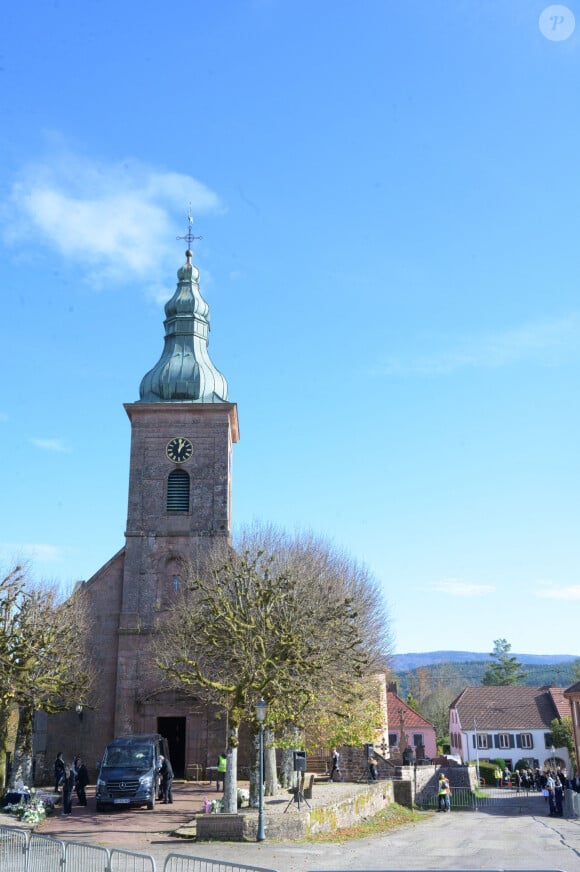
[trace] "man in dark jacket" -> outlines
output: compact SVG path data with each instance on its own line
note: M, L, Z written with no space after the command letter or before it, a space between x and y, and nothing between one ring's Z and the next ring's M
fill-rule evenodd
M162 756L160 757L161 765L160 771L161 777L161 793L163 798L162 803L173 803L172 792L172 785L174 774L170 761L166 757Z
M57 793L59 792L59 786L64 776L65 770L65 764L63 758L63 753L59 751L54 762L54 769L55 785L54 792Z
M86 787L89 782L88 771L86 766L78 755L74 760L75 780L75 787L79 805L83 806L87 806Z

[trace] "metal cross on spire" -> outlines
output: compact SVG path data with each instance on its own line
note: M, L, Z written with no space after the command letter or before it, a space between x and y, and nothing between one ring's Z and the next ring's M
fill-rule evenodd
M177 240L187 240L188 246L188 250L191 251L192 246L192 242L197 239L202 239L202 236L195 236L193 233L193 219L191 209L191 205L190 203L188 214L188 231L186 235L176 237Z

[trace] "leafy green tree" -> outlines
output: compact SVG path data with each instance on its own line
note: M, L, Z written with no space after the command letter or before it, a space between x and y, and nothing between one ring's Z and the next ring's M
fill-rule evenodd
M575 683L580 681L580 657L574 661L572 665L573 669L573 682Z
M408 706L418 713L420 712L420 708L418 700L417 700L410 691L407 697L406 702Z
M523 682L527 674L523 669L522 665L515 656L510 656L511 644L504 639L494 640L494 649L490 656L494 658L496 662L489 665L482 679L482 684L487 686L500 685L517 685Z
M359 683L366 671L376 671L388 624L375 582L366 571L311 536L291 538L261 530L245 539L241 551L216 549L202 569L189 567L186 593L166 615L164 631L155 648L155 664L174 687L226 709L228 730L226 755L228 760L224 798L225 811L236 811L238 732L243 720L254 723L253 705L262 696L268 703L267 729L278 733L290 725L301 728L309 706L313 712L322 697L330 700L334 712L346 715L353 705Z
M573 768L576 769L575 747L573 726L571 717L563 717L565 718L552 720L551 725L551 729L554 749L565 748L568 750Z

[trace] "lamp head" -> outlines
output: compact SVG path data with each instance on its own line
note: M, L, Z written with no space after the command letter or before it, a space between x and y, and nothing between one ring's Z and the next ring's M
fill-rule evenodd
M263 723L266 718L268 706L266 702L261 698L255 705L255 713L256 719L259 723Z

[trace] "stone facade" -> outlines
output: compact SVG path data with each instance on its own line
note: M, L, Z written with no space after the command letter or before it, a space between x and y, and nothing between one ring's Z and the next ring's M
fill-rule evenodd
M107 741L115 736L141 732L162 732L169 739L174 766L179 774L206 769L224 748L225 724L218 712L164 691L151 682L149 648L156 623L180 587L183 559L197 562L214 539L231 537L231 452L238 435L236 405L134 404L125 406L132 423L132 432L126 546L84 584L89 600L93 624L90 645L98 682L92 708L84 708L82 721L71 711L50 718L43 748L36 746L38 779L45 778L59 749L65 751L65 759L79 752L93 771ZM195 447L191 459L184 466L192 482L189 512L167 512L167 480L175 465L166 457L165 446L176 434L188 438Z

